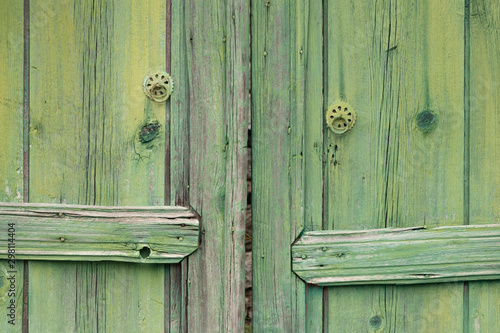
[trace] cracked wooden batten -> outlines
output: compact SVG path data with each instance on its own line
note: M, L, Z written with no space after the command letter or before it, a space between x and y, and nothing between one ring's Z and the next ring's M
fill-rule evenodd
M150 263L177 263L197 249L198 245L199 221L195 213L188 208L174 206L154 207L113 207L51 204L20 204L0 203L0 228L7 231L9 224L14 224L15 259L82 261L116 261ZM0 242L0 259L8 259L8 241L5 236Z
M472 226L448 226L429 229L418 227L353 231L307 231L292 245L292 264L294 272L307 283L325 286L331 286L365 284L411 284L499 279L500 275L500 225L476 225Z

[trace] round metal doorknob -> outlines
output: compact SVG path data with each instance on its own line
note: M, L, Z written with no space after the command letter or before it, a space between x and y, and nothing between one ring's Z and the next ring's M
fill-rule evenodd
M154 101L159 102L163 102L167 100L170 96L173 90L173 83L172 79L169 74L165 72L159 71L147 76L144 81L143 85L144 91L147 97Z
M353 108L348 104L344 102L338 102L329 106L326 112L326 121L327 125L334 133L339 134L343 134L351 130L355 123L356 119L356 114Z

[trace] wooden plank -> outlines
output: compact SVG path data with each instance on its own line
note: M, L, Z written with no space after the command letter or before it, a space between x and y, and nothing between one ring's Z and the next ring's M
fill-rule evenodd
M186 27L188 21L185 14L185 2L181 0L171 0L170 5L170 12L167 17L170 13L171 30L170 46L166 43L170 50L170 67L175 86L175 93L168 102L170 109L169 117L170 121L170 136L168 140L170 144L168 155L170 167L165 170L170 181L165 184L167 193L165 199L171 200L166 205L175 205L188 206L189 202L190 132L189 122L190 108L188 70L187 62L188 34ZM166 269L167 278L165 311L169 311L165 319L166 332L187 332L187 260L178 265L169 265Z
M290 18L290 39L289 48L291 72L290 83L290 118L288 130L291 146L288 173L290 177L290 210L291 218L290 225L294 235L299 234L303 229L310 230L322 227L321 218L317 219L317 214L321 214L321 200L314 200L322 197L321 193L309 191L306 195L306 182L313 180L321 183L321 178L314 178L322 173L322 165L321 160L316 154L322 154L318 149L309 156L306 147L314 145L313 141L321 139L323 134L322 129L322 86L315 81L311 79L317 75L322 75L322 47L321 23L321 1L296 1L289 4ZM295 302L291 315L291 327L298 331L320 331L322 327L322 302L323 294L322 289L311 286L306 286L299 278L291 279L293 294L292 298ZM307 108L314 110L309 118L304 115ZM313 129L314 133L309 132Z
M296 48L300 40L293 39L297 15L288 1L252 1L252 8L252 161L252 222L253 284L253 332L287 332L303 330L297 314L304 305L304 297L297 293L297 279L291 270L290 253L290 244L298 234L303 221L297 220L291 205L298 203L290 180L294 177L294 184L301 188L297 181L297 166L292 164L292 152L296 154L295 159L300 159L300 150L303 144L298 139L302 133L291 125L296 125L298 116L296 101L291 91L299 92L296 87L302 85L292 79L297 69L292 66L300 55Z
M468 316L469 332L477 333L482 332L494 333L499 331L500 325L498 321L500 305L500 291L499 280L491 281L471 282L469 285L469 301Z
M290 185L290 226L293 234L300 234L304 227L305 215L304 195L305 181L305 164L303 159L305 138L305 120L304 113L297 110L305 110L305 106L306 100L304 95L306 70L302 47L305 43L305 25L308 22L306 14L306 3L302 1L294 1L289 3L290 23L289 40L290 68L290 117L288 125L288 134L290 142L289 160L288 171ZM298 331L304 331L307 314L305 285L300 279L291 277L284 277L290 280L293 296L290 298L295 300L295 306L291 308L291 327L293 327ZM302 54L299 52L302 48Z
M0 67L0 132L3 136L0 140L0 202L22 202L23 198L23 83L23 46L24 42L23 29L23 1L10 0L3 2L2 6L9 9L0 11ZM0 260L0 305L2 317L0 321L0 332L21 332L23 315L24 269L24 262L19 260L11 267L12 262ZM11 305L10 300L14 300L14 318L10 317L10 309L6 308ZM7 239L8 235L7 229L2 229L2 239ZM14 282L15 291L13 294L10 282ZM15 279L8 280L13 274Z
M468 110L470 121L469 143L470 147L470 204L469 208L471 224L481 224L487 221L494 221L500 224L500 166L498 162L498 157L500 153L500 125L498 121L500 100L500 2L493 0L483 0L481 1L470 1L470 19L468 51L469 70L467 79L468 88ZM475 282L469 284L469 307L466 312L469 332L500 332L500 281L491 281L489 282Z
M152 71L165 69L165 43L166 9L164 0L132 1L87 0L73 1L45 1L31 0L31 65L30 202L96 205L164 205L165 119L165 104L154 103L144 95L142 85L145 76ZM101 331L128 331L149 332L164 331L164 265L140 265L129 263L57 263L32 261L30 267L30 330L40 332ZM143 143L139 137L142 127L152 123L158 124L158 134L153 140Z
M244 245L246 198L247 147L250 76L249 1L243 0L213 2L215 1L178 1L184 8L185 50L186 76L181 78L187 86L188 99L181 102L180 112L189 111L190 144L189 179L189 204L202 216L202 235L200 249L188 259L187 275L183 276L187 281L187 332L244 332ZM181 73L184 69L175 69Z
M18 204L0 204L0 228L6 231L11 223L16 230L15 245L16 257L20 259L39 260L88 261L100 261L105 260L148 263L177 263L198 248L199 221L189 209L181 207L172 207L156 208L153 214L145 207L108 207L86 206ZM0 258L8 258L8 240L0 240Z
M371 1L355 5L349 1L329 1L324 11L328 25L325 31L325 106L340 101L348 102L357 112L357 123L349 133L338 136L328 130L324 143L325 163L324 221L326 229L345 230L374 229L388 227L411 227L426 224L430 227L461 224L463 220L463 109L463 94L464 2L455 0L427 1ZM432 292L389 286L330 288L328 294L328 312L329 330L351 331L353 322L359 331L375 331L384 327L397 331L462 331L462 323L453 319L462 316L463 286L457 284L453 286L429 287ZM431 313L439 314L440 321L425 320ZM444 301L452 300L449 307L438 307Z
M293 93L304 98L304 108L297 107L296 116L304 118L304 139L303 154L299 156L304 166L303 190L304 230L321 230L323 226L323 171L323 156L322 145L324 133L323 112L324 107L323 92L323 34L323 2L314 0L297 2L302 5L297 7L297 29L300 34L295 51L299 55L300 63L303 67L304 77L296 75L297 79L303 85ZM305 297L305 332L322 332L324 327L323 316L324 318L323 300L324 288L306 284ZM298 288L298 293L302 290ZM301 307L300 303L296 306Z
M0 142L0 201L5 201L21 202L23 190L23 87L23 5L18 1L12 0L4 4L10 11L1 11L0 38L3 45L0 49L0 62L5 65L0 66L0 132L3 138Z
M254 72L252 93L253 101L253 177L252 189L254 198L252 202L253 216L253 330L258 331L280 330L287 331L321 331L323 326L322 316L323 289L305 285L295 277L288 274L291 268L289 262L290 248L288 244L305 228L309 230L322 228L322 178L323 168L321 144L323 136L322 61L322 3L318 1L302 1L296 2L272 1L255 3L253 8L252 55ZM288 215L291 222L285 222Z
M500 225L478 225L474 226L465 226L443 227L429 229L421 228L385 229L362 231L339 231L305 232L292 249L292 263L294 271L306 282L323 286L334 285L379 284L408 284L479 280L489 280L500 277Z

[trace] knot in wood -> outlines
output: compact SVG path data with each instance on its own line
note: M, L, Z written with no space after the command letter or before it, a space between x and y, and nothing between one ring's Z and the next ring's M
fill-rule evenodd
M144 125L141 129L141 130L139 134L139 141L142 143L146 143L152 141L159 133L160 124L156 122L155 122Z
M437 125L437 121L438 119L437 115L433 112L429 110L424 110L418 114L416 118L417 126L422 132L427 133L432 132L430 131L434 130Z

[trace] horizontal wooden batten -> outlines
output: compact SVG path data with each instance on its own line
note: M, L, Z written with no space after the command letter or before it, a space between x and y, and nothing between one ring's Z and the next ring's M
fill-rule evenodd
M358 285L363 284L410 284L500 279L500 225L472 225L470 226L451 226L428 229L424 227L395 229L383 229L360 231L315 231L305 232L292 246L292 267L294 272L307 283L323 286Z
M0 239L0 259L9 259L9 249L15 250L15 259L82 261L116 261L150 263L177 263L198 248L199 221L196 215L188 208L172 206L158 207L115 207L45 204L20 204L0 203L0 231L3 235Z

